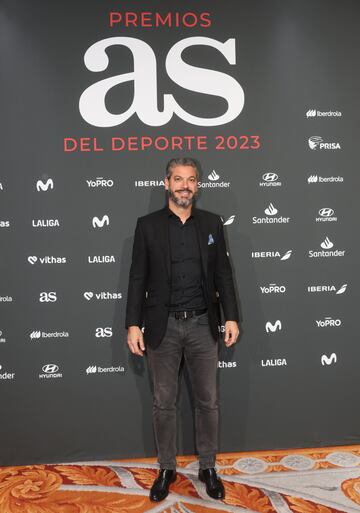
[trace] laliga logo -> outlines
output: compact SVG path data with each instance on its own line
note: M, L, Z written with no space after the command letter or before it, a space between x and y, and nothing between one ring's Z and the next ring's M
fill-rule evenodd
M203 126L214 126L228 123L236 118L242 111L244 104L244 92L240 84L232 77L224 73L209 69L196 67L183 61L182 56L183 51L192 46L206 46L214 48L224 56L228 63L232 65L236 65L235 39L229 39L223 43L211 38L203 37L191 37L181 40L172 46L167 55L165 63L166 72L171 80L179 86L187 90L223 98L227 103L227 109L225 113L217 117L211 118L203 118L193 115L182 108L172 94L163 94L163 111L158 111L157 66L156 57L151 47L143 41L136 38L126 37L111 37L99 41L90 46L84 55L84 62L87 69L93 72L103 72L108 68L109 60L105 50L116 45L125 46L131 51L134 64L133 71L104 79L97 82L88 87L81 95L79 101L80 114L87 123L99 127L112 127L122 124L135 114L145 124L151 126L162 126L169 122L174 114L183 120L194 125ZM106 95L114 87L126 82L133 82L133 100L130 106L125 112L114 114L108 111L106 107Z

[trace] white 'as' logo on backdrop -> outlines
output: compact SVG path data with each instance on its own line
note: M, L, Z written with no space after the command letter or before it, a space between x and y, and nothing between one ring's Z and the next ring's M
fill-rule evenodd
M200 45L215 48L225 57L228 63L232 65L236 65L235 39L229 39L223 43L211 38L203 37L191 37L181 40L173 45L168 52L165 63L166 71L171 80L184 89L223 98L227 103L227 110L221 116L204 118L193 115L182 108L172 94L163 94L163 111L158 111L157 70L157 63L155 54L150 46L143 41L136 38L124 37L111 37L99 41L89 47L84 56L85 67L93 72L102 72L106 70L109 64L109 59L106 53L107 49L115 45L127 46L132 53L134 65L133 71L117 75L98 81L87 88L82 94L79 101L80 114L87 123L100 127L112 127L123 123L136 113L140 120L145 124L151 126L161 126L169 122L174 114L183 120L194 125L203 126L214 126L226 124L235 119L242 111L244 104L244 92L240 84L232 77L224 73L209 69L197 67L182 61L182 52L189 47ZM108 111L105 101L107 93L115 86L127 82L133 82L134 93L132 103L125 112L114 114Z

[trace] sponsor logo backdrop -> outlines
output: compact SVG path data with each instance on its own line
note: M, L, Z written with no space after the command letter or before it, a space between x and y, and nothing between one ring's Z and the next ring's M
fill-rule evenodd
M359 33L354 24L360 13L358 2L346 1L346 8L334 0L311 2L256 1L222 2L79 2L3 1L1 8L2 120L0 190L1 285L0 296L1 465L73 460L154 456L150 384L145 360L128 354L124 318L133 235L137 217L163 207L165 199L163 183L165 163L173 156L195 156L203 164L198 207L217 212L223 219L244 320L241 342L227 351L222 345L219 355L219 382L221 405L220 451L230 451L359 443L360 414L354 396L359 384L358 306L359 302L358 255L358 98L359 80L358 61ZM195 452L188 375L184 372L180 392L179 453Z

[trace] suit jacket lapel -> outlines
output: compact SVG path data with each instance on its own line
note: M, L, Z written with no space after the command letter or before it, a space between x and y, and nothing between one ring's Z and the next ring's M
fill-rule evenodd
M163 210L162 222L160 228L158 229L162 231L160 240L164 243L163 244L164 263L167 273L169 281L171 277L171 266L170 243L169 230L168 215L167 206L165 206Z

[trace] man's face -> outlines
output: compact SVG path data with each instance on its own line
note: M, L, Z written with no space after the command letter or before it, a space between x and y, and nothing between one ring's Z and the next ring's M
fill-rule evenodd
M179 166L181 165L172 168L172 173L169 179L165 177L165 189L168 190L170 199L178 206L181 207L186 208L191 205L198 194L198 189L196 171L192 166Z

